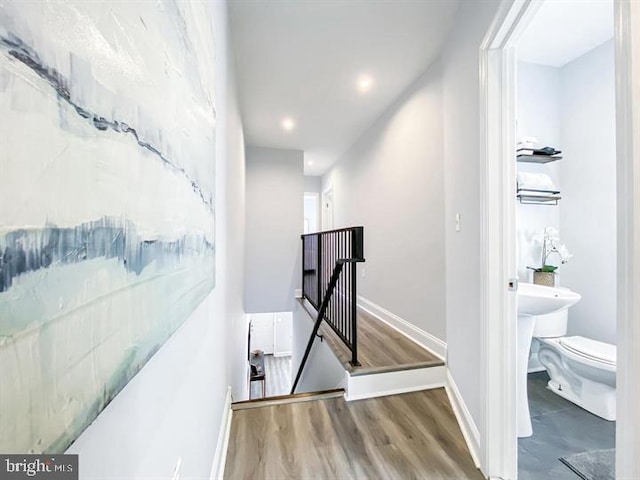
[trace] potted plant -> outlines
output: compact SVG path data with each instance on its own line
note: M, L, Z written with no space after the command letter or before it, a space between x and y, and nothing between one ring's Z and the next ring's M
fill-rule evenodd
M556 271L559 266L548 263L550 255L558 254L561 264L565 264L572 256L564 244L561 243L556 229L552 227L546 227L542 237L542 246L541 267L527 267L534 271L533 278L533 284L555 287Z

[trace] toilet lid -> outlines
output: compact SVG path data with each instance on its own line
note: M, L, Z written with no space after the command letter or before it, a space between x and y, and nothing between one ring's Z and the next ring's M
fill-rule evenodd
M574 353L590 359L611 365L616 365L617 357L617 346L606 343L579 336L573 336L571 337L565 337L560 339L560 344L568 350Z

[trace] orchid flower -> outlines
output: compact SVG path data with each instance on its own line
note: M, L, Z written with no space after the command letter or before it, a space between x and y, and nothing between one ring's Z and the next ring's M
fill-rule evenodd
M542 269L547 265L547 261L551 254L556 253L560 256L561 262L563 265L573 256L566 247L565 245L560 242L558 230L552 227L547 227L544 231L542 246Z

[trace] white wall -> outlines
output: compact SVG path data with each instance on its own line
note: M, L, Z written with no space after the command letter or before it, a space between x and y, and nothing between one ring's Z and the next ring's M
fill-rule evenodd
M284 311L292 311L295 303L295 290L301 287L301 242L300 238L303 228L303 151L255 147L248 147L246 153L246 244L244 306L248 313Z
M517 139L525 136L537 138L543 146L551 146L562 150L561 138L560 73L559 68L521 62L518 65L517 102ZM521 282L532 282L532 273L526 266L539 267L541 262L541 246L534 241L534 237L541 234L546 227L560 228L560 210L563 200L560 206L517 204L517 212L516 216L518 257L517 261L518 277ZM544 173L548 174L556 186L561 187L560 168L561 161L545 164L517 163L517 170L521 172Z
M445 180L446 288L448 367L473 418L479 427L481 418L480 351L480 191L479 160L480 137L479 124L479 46L493 18L499 2L495 0L487 0L482 2L462 1L453 28L447 40L447 46L443 54L444 78L443 87L444 135L444 176ZM455 213L461 213L461 232L455 232Z
M307 222L308 220L309 228L308 233L316 232L321 230L321 200L322 180L322 176L312 176L304 175L304 190L305 194L304 199L304 217Z
M359 278L359 289L363 296L441 339L447 341L449 369L476 424L480 425L481 394L480 387L480 280L479 81L479 47L499 4L498 0L476 1L462 0L439 63L432 66L355 144L323 178L323 188L334 187L336 227L358 224L365 225L365 238L366 278ZM461 231L455 232L455 216L461 214ZM402 252L397 263L392 258L393 252Z
M244 307L244 300L245 224L245 187L246 175L245 144L242 120L239 107L234 61L230 46L227 46L227 94L226 117L222 118L221 124L225 126L227 135L226 148L226 160L218 169L218 187L224 194L227 206L222 212L226 228L225 239L225 248L227 253L224 257L226 281L226 317L231 330L227 345L228 373L231 379L232 392L234 400L248 399L247 370L247 351L248 327Z
M565 157L560 163L563 197L560 211L561 239L575 256L560 269L562 282L581 294L583 299L569 310L569 334L586 336L605 342L616 343L616 180L614 46L612 40L564 66L561 73L562 83L561 107L562 113L562 140Z
M581 335L611 343L616 342L616 203L614 46L611 40L560 68L520 63L518 74L518 134L534 136L544 143L563 149L563 160L545 165L518 164L519 171L549 172L561 191L562 199L557 207L518 205L518 218L519 276L521 281L531 281L527 265L540 266L540 247L531 241L533 234L539 234L547 225L559 228L561 240L574 255L567 264L560 266L557 279L559 283L580 293L584 298L569 310L569 335ZM553 257L551 263L558 266L557 258Z
M320 193L322 185L322 177L318 176L304 175L304 192L315 193Z
M242 267L243 241L244 168L242 128L238 111L228 40L226 6L222 3L212 3L211 8L218 51L216 70L216 105L217 111L216 140L217 286L182 326L84 432L67 451L80 455L82 478L171 478L177 460L182 457L181 478L208 478L216 445L227 387L232 382L238 391L243 382L228 378L235 371L227 353L234 352L233 341L242 337L234 335L242 312L241 297Z
M366 131L323 178L323 190L333 186L334 198L334 228L363 225L366 263L358 265L358 270L366 272L366 278L358 277L358 294L444 341L446 334L445 301L444 191L442 138L442 76L440 64L436 62Z
M345 372L344 368L326 342L321 342L319 338L316 338L295 393L310 392L338 388L344 388ZM292 368L292 382L294 381L300 365L314 325L315 318L311 318L304 308L297 302L293 314L293 335L291 364Z

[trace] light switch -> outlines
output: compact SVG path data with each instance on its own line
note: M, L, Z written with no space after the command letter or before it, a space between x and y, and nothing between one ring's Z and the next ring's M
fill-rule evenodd
M455 230L456 232L460 232L461 230L461 215L460 213L456 213L455 218Z

